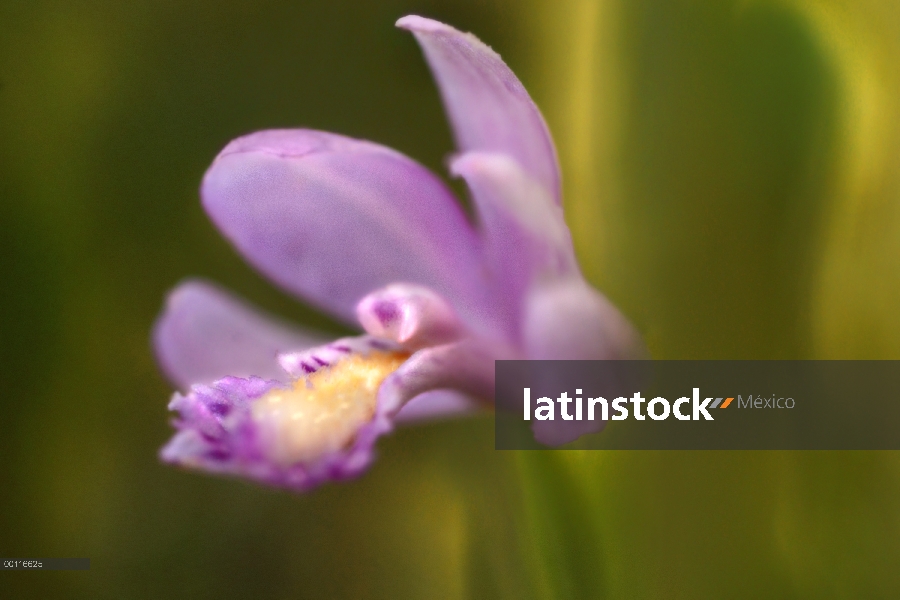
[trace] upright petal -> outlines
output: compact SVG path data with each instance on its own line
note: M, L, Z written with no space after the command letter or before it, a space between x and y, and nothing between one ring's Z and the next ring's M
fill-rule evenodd
M421 46L439 87L461 151L490 151L508 154L518 161L529 174L546 188L558 204L561 200L559 167L554 144L542 115L521 83L498 54L475 37L433 20L411 15L400 19L396 26L412 31Z
M439 179L422 166L399 153L376 144L311 130L275 130L256 133L233 141L218 156L204 178L201 192L203 204L213 221L247 259L277 283L340 318L353 322L356 303L367 293L397 280L427 285L449 299L460 312L478 314L485 302L474 299L482 293L477 278L478 239L452 194Z
M283 379L285 374L278 364L277 357L280 353L305 349L320 343L322 339L316 334L298 330L257 312L235 297L208 283L196 280L189 280L176 287L168 296L165 306L154 327L152 340L159 364L173 383L186 390L191 384L205 384L229 375L244 377L252 376L269 379Z
M515 160L505 154L481 152L470 152L457 157L451 164L451 173L464 178L470 187L484 235L486 262L497 301L503 303L508 322L513 323L513 332L517 330L521 320L522 300L535 282L560 277L577 276L579 272L569 230L565 223L561 207L550 201L548 192L522 169Z

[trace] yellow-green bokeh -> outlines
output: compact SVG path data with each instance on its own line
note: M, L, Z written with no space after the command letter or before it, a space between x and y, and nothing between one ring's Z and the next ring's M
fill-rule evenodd
M586 273L635 319L657 358L898 358L898 245L900 228L900 13L895 2L597 2L574 0L547 6L535 26L546 46L540 81L567 175L567 210ZM583 520L603 542L604 586L615 597L892 597L900 588L895 566L900 558L900 460L895 453L627 453L572 452L521 460L532 504L547 503L547 474L569 469L571 482L594 509Z

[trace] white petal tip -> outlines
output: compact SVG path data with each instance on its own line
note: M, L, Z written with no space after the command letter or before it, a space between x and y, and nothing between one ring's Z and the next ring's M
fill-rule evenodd
M430 33L443 32L449 32L456 31L451 27L438 21L415 15L407 15L397 20L395 26L399 28L414 32L426 32Z

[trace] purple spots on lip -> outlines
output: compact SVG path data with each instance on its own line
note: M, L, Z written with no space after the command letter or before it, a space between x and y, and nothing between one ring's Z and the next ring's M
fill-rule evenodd
M200 432L201 437L209 444L217 444L221 441L218 437L211 435L205 432Z
M373 311L375 315L381 323L382 325L386 325L392 321L396 320L398 318L399 314L396 303L385 301L374 304Z
M230 452L226 450L220 449L214 449L207 452L207 457L213 460L219 461L223 461L228 460L232 456Z
M227 415L230 411L231 407L224 403L218 402L214 402L207 405L209 410L216 416L223 417Z
M375 339L371 339L369 342L370 347L380 350L388 350L393 349L391 345L383 341Z
M345 358L356 355L367 355L373 351L391 352L398 348L391 340L373 338L369 336L360 336L353 338L343 338L330 344L309 350L278 355L278 361L282 368L293 378L305 378L324 368L331 368Z

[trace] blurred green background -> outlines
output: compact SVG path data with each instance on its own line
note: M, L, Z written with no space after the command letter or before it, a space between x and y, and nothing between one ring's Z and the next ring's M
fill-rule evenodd
M209 277L274 313L338 333L341 329L272 287L244 264L204 217L196 195L201 175L220 148L235 136L262 128L304 126L366 138L397 148L440 172L452 144L436 91L413 38L393 28L395 19L409 12L438 18L477 35L501 53L541 106L557 139L564 170L567 213L587 275L636 322L657 358L900 358L900 4L891 0L754 1L548 0L218 1L0 0L0 554L7 556L88 556L90 572L0 572L0 597L14 598L900 598L900 457L895 453L660 452L496 452L491 419L442 423L401 431L383 442L377 466L360 481L299 496L162 467L155 454L170 433L165 406L172 388L158 375L149 347L148 332L166 291L186 275Z

